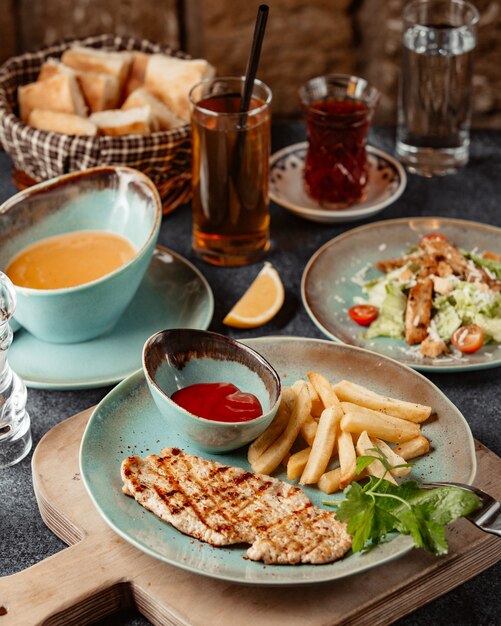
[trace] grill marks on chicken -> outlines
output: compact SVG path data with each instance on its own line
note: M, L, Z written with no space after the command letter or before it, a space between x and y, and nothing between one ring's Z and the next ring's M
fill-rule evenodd
M280 480L186 454L177 448L161 450L161 456L153 455L144 458L133 456L126 458L122 464L123 492L133 497L143 506L184 533L216 546L244 543L252 544L247 553L250 559L279 564L312 563L327 563L342 557L352 545L345 524L339 522L333 513L314 506L302 490Z

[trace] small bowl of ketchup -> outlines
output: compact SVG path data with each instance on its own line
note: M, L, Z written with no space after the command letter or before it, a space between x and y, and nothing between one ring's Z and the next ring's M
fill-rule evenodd
M190 329L173 329L158 332L147 340L143 349L143 368L148 386L157 407L173 430L194 443L202 450L214 453L222 453L248 444L260 435L272 421L277 411L281 396L281 383L278 375L271 365L258 353L240 342L222 335L210 332Z

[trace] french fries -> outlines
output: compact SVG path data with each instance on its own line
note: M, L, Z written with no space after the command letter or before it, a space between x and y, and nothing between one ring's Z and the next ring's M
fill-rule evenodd
M284 388L280 406L272 425L249 447L248 458L254 472L270 474L281 464L287 468L287 479L298 480L301 485L317 484L320 490L329 494L344 488L352 482L370 475L396 483L395 478L406 476L410 471L410 467L404 467L407 460L428 453L430 445L429 440L421 434L421 423L431 415L431 407L380 395L360 385L344 380L334 385L320 372L307 372L307 380L298 380L289 388ZM363 471L357 474L357 455L376 457Z
M282 396L280 405L274 419L265 431L249 446L248 453L248 460L251 466L282 433L285 429L289 421L290 416L296 400L296 395L293 389L286 387L282 389Z
M417 437L420 433L420 428L418 424L385 414L381 412L370 409L346 402L341 403L344 413L341 424L341 428L346 431L360 434L366 430L368 435L378 437L385 440L396 443L404 442Z
M337 440L338 448L338 452L341 474L340 472L339 487L341 490L350 483L356 477L356 450L353 441L353 437L351 432L341 430Z
M417 437L400 444L394 448L394 452L400 456L405 460L409 460L425 454L429 451L430 445L429 440L420 434Z
M309 381L307 384L311 399L312 403L311 415L314 417L320 417L324 407L315 389Z
M312 484L318 482L319 478L325 471L332 455L339 422L343 414L341 408L337 406L330 406L323 411L321 416L308 460L300 480L300 484Z
M323 474L320 478L318 482L318 486L320 490L327 494L334 493L340 489L341 479L341 469L342 468L338 467L334 469Z
M385 479L394 484L397 484L391 473L387 473L385 468L380 460L377 459L377 454L374 450L375 446L368 435L366 431L361 433L358 439L356 448L357 452L360 456L371 456L376 457L372 463L366 467L366 472L371 475L380 478L385 477Z
M398 467L406 464L405 459L397 454L386 442L378 438L371 438L373 446L379 448L392 468L390 472L393 476L402 477L410 473L411 469L410 467Z
M339 400L331 384L324 376L317 372L308 372L307 376L311 384L316 391L324 407L327 408L335 405L339 405Z
M317 485L320 490L327 494L331 494L342 489L340 479L341 481L341 469L342 468L338 467L322 475L319 480ZM361 480L367 476L365 470L362 472L354 476L353 481L357 482Z
M281 462L285 455L289 452L299 433L303 422L310 416L311 408L311 400L305 381L302 385L298 387L297 397L287 425L281 436L277 439L257 458L251 464L252 470L257 473L271 474Z
M334 385L334 391L340 400L352 403L366 408L373 409L392 416L413 422L420 423L428 419L431 413L431 407L399 400L393 398L382 396L359 385L345 380Z
M290 480L294 480L301 477L311 452L311 447L308 447L290 456L287 463L287 478Z
M303 438L308 444L310 447L313 443L317 430L318 426L318 422L310 415L303 423L301 427L301 434Z

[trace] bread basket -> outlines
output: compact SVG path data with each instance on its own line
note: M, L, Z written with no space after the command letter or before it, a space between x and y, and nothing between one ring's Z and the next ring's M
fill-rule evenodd
M0 67L0 143L13 161L13 180L20 188L67 173L103 165L121 165L138 169L151 178L159 190L165 214L190 199L190 169L191 155L190 126L185 125L173 130L156 132L148 135L102 136L95 137L67 135L39 130L28 126L21 122L17 115L17 90L19 86L36 80L42 64L50 57L58 58L73 44L117 51L134 50L149 53L161 53L186 58L184 53L173 51L167 47L131 37L114 35L98 35L59 43L32 53L27 53L11 58Z

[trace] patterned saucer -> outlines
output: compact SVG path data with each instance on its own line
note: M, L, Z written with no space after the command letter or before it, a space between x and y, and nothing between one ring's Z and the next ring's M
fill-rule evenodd
M324 223L339 223L360 220L374 215L399 198L405 188L407 179L405 171L401 164L387 153L371 146L367 146L369 169L369 181L365 196L362 200L345 209L335 209L324 208L307 194L303 182L303 173L308 144L303 142L285 147L271 156L270 165L270 199L299 216L312 221Z

